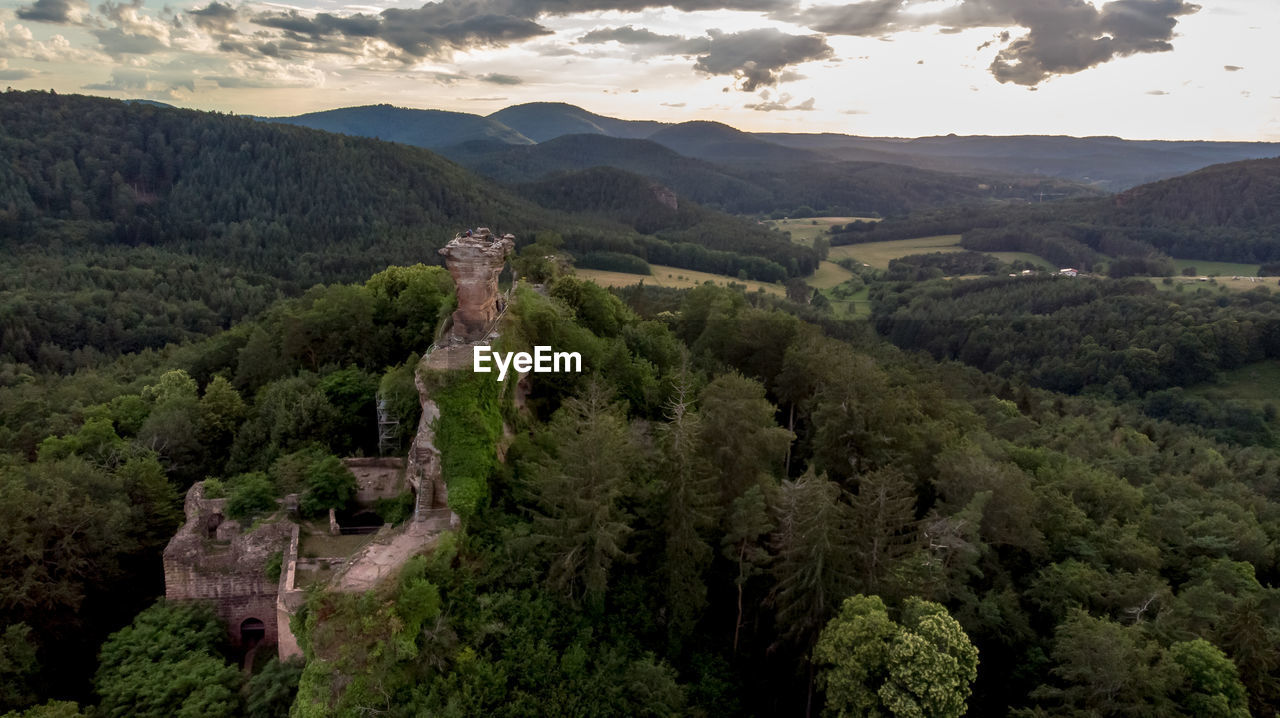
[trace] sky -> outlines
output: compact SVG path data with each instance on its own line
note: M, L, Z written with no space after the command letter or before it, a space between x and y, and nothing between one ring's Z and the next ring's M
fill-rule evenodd
M668 121L717 120L748 131L826 132L903 137L949 134L1029 134L1112 135L1136 139L1280 141L1280 0L859 0L441 0L434 2L311 0L0 0L0 86L155 100L198 109L273 116L376 103L487 114L511 105L536 101L568 102L607 116Z

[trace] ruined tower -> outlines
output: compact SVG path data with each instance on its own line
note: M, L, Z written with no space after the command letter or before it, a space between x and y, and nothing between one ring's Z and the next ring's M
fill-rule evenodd
M446 265L456 285L458 307L452 316L452 325L447 340L451 343L468 343L482 339L500 313L498 286L498 279L508 256L514 249L514 237L509 234L501 236L493 234L485 227L473 232L459 235L438 251L446 258Z

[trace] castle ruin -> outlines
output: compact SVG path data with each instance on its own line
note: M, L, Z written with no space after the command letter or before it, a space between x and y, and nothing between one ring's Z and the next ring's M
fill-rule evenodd
M419 377L417 382L422 412L407 458L351 458L343 461L357 478L356 504L367 511L378 499L395 497L410 489L415 494L412 518L400 526L342 526L331 511L328 523L303 521L298 514L298 495L284 496L277 512L247 528L226 516L226 499L206 498L203 481L192 486L185 497L185 520L164 551L166 599L210 601L219 617L226 623L231 643L245 651L247 663L258 646L275 646L281 659L302 655L289 623L305 603L309 585L321 584L331 591L364 592L395 571L412 556L431 547L440 533L458 527L460 518L449 509L434 426L440 412ZM441 342L427 351L422 364L434 369L461 368L470 364L456 360L473 345L490 341L506 305L498 290L498 278L515 243L512 235L497 236L484 228L459 235L440 250L456 285L457 305ZM271 576L271 567L279 566L279 579Z

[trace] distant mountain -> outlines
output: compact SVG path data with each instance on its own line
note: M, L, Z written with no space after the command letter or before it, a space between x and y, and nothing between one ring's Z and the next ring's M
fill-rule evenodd
M479 141L518 146L555 141L565 137L589 135L620 140L649 140L685 157L727 165L807 166L845 162L873 162L1003 180L1034 175L1085 183L1109 193L1191 172L1213 164L1280 156L1279 143L1138 141L1109 137L1024 136L945 136L914 138L863 137L833 133L748 133L718 122L694 121L677 124L606 117L566 103L537 102L508 107L485 117L466 113L398 108L387 105L347 108L269 120L352 135L371 137L434 149L450 147L452 153L474 154L473 150L457 150L458 145ZM589 156L560 162L545 171L607 165L641 173L670 185L671 181L619 157L614 147L604 156ZM606 144L580 147L585 153L607 150ZM1071 196L1073 192L1047 193L1046 197ZM517 181L534 179L523 171Z
M542 142L566 135L579 134L597 134L626 139L643 139L670 125L661 122L625 120L598 115L565 103L537 102L509 107L489 115L488 119L504 124L537 142Z
M439 150L442 154L477 172L506 183L532 182L552 173L602 166L617 168L645 176L700 204L736 213L787 212L805 207L837 214L874 213L889 215L950 204L988 200L1036 198L1042 193L1059 196L1087 196L1098 192L1071 182L1033 178L994 178L926 170L908 166L879 163L826 162L808 157L808 153L767 144L727 126L704 123L712 126L677 126L656 134L670 133L668 140L702 144L699 151L712 156L723 152L716 143L762 146L754 161L714 162L688 157L653 141L617 139L600 135L572 135L529 146L513 146L490 142L474 142Z
M828 160L823 155L805 150L785 147L765 140L722 123L703 121L693 121L665 128L651 135L649 139L687 156L719 162L762 162L785 163L821 162Z
M1141 184L1180 175L1212 164L1280 155L1280 143L1142 141L1108 137L1024 136L942 136L911 139L859 137L839 134L757 133L758 137L779 145L817 152L847 160L885 161L945 171L986 172L1041 175L1087 182L1106 190L1117 191Z
M343 108L288 117L262 118L272 122L302 126L331 132L372 138L429 148L436 148L474 140L492 140L508 144L521 145L533 144L533 140L499 122L473 114L435 110L400 108L385 104Z

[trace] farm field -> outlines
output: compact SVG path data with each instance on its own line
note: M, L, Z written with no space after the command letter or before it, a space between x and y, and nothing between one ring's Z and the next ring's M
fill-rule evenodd
M814 238L825 235L832 226L845 224L858 220L877 222L880 218L862 217L816 217L816 218L769 220L765 221L766 226L783 231L791 232L792 242L811 247Z
M1149 278L1157 287L1163 290L1173 290L1177 287L1182 286L1192 289L1201 288L1216 292L1221 286L1233 291L1249 291L1262 287L1266 287L1274 291L1280 290L1280 278L1271 278L1253 277L1241 274L1239 279L1234 279L1230 276L1218 276L1209 281L1202 281L1193 277L1172 277L1172 284L1164 284L1164 278L1158 277Z
M784 288L780 285L751 280L742 280L732 277L661 265L651 265L652 275L642 275L610 271L586 269L575 269L576 275L593 281L602 286L609 287L629 286L643 282L648 285L677 288L692 288L709 281L720 286L727 286L730 282L746 285L749 291L763 290L780 296L785 294Z
M887 269L890 260L914 254L925 254L937 252L956 252L963 251L959 244L961 236L957 234L935 236L901 240L845 245L831 248L829 258L833 261L845 258L854 258L875 268Z
M1187 267L1194 267L1198 276L1241 276L1256 277L1260 267L1260 264L1254 264L1178 259L1174 259L1173 263L1179 272Z
M820 290L833 288L853 276L851 272L830 261L823 261L815 272L805 279L810 286Z

